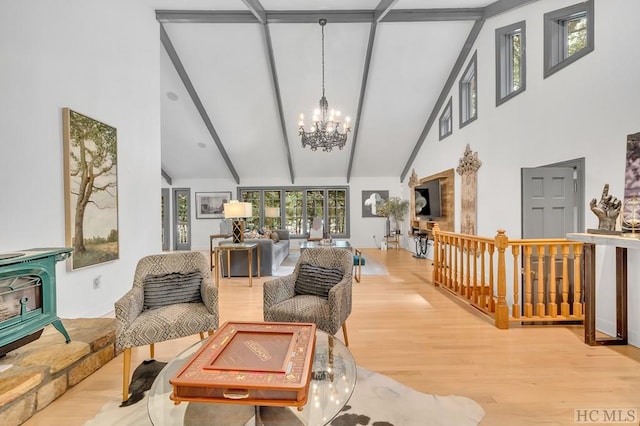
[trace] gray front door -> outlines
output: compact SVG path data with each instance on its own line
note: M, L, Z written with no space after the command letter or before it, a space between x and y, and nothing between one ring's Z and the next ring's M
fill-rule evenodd
M174 245L174 250L190 250L191 246L190 239L190 189L186 188L181 189L173 189L173 225L174 233L173 237Z
M567 167L540 167L536 168L522 168L522 238L528 239L533 238L565 238L567 233L576 232L576 220L577 216L575 200L576 186L574 179L574 169Z
M522 192L522 238L526 239L555 238L565 238L567 233L578 232L577 224L579 211L576 201L578 197L578 172L572 167L551 167L523 168L521 176ZM561 275L556 274L556 283L550 283L550 265L552 261L548 252L544 254L544 272L542 277L538 277L538 254L534 252L531 260L532 288L533 305L539 302L547 304L548 300L539 301L537 289L541 287L548 290L552 285L556 287L556 303L561 303ZM569 303L573 303L573 265L569 270ZM556 271L562 271L562 254L558 253L554 260ZM522 303L524 307L525 289L521 288ZM546 300L550 292L544 290ZM522 284L524 287L525 281L523 276Z

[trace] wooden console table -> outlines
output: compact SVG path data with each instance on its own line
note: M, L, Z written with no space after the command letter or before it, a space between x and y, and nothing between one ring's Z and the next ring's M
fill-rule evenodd
M592 345L626 345L628 341L627 296L627 249L640 249L640 240L633 238L628 238L611 235L583 233L567 233L567 239L573 241L579 241L584 243L584 269L585 275L584 279L585 313L584 327L585 331L585 343ZM596 338L596 260L596 247L598 245L614 246L616 250L616 336L608 338Z

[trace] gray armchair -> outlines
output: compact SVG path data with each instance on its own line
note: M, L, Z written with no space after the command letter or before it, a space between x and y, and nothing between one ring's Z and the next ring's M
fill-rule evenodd
M345 343L348 347L348 338L346 326L346 321L351 312L352 306L352 280L353 258L352 252L346 249L323 247L303 250L292 274L265 282L263 289L263 308L264 320L270 322L308 322L315 323L318 328L333 335L342 327ZM339 275L336 279L340 281L334 285L329 284L325 289L326 298L320 290L318 295L305 290L300 284L304 279L300 271L308 268L305 264L321 268L321 273L317 273L311 278L317 281L313 284L322 286L325 271L337 271Z
M218 326L219 321L218 302L218 291L212 279L207 258L203 253L188 251L147 256L138 261L133 282L133 288L115 303L116 329L116 354L124 350L123 383L123 401L128 400L131 353L131 347L150 345L150 357L154 358L154 343L160 342L197 334L204 339L204 331L211 335Z

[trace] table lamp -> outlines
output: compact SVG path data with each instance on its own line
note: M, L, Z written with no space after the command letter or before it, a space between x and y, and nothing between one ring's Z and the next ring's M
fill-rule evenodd
M232 231L233 243L239 243L244 241L244 223L243 218L252 216L252 207L251 203L244 202L240 202L237 200L230 200L232 201L223 204L225 218L233 219L232 226Z
M280 208L278 207L265 207L265 217L268 218L272 218L271 223L272 228L275 229L275 218L279 218L280 216Z

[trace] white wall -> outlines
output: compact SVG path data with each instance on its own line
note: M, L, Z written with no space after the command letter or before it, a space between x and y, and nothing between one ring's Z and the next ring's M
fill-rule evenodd
M16 2L3 2L0 18L0 213L0 252L37 247L65 247L62 136L62 108L67 107L118 128L118 181L120 260L69 272L64 262L57 265L58 315L64 318L98 316L113 310L113 302L131 287L135 264L141 256L161 250L159 233L160 215L158 204L160 163L159 54L159 29L153 8L144 1L27 0ZM101 275L101 287L94 291L92 281Z
M408 188L406 184L400 184L398 177L372 177L370 178L354 178L347 184L344 178L296 179L295 186L316 186L349 185L350 196L350 226L351 234L349 241L354 247L365 248L376 247L376 240L378 247L385 231L385 218L362 218L362 190L388 190L391 196L398 196L408 200ZM192 249L199 250L205 250L209 248L209 235L219 233L220 219L195 219L195 192L231 191L234 200L237 196L237 186L233 180L213 179L197 179L185 180L176 179L172 181L172 186L162 183L162 187L175 188L190 188L192 208L191 213L192 237ZM286 179L271 180L255 181L243 180L239 186L294 186ZM298 240L292 240L292 248L298 248ZM405 247L411 248L408 241L405 236L404 241ZM408 224L406 222L402 231L406 234Z
M637 44L640 34L636 20L640 13L640 3L632 0L595 1L595 50L573 64L543 80L543 13L577 3L573 0L541 0L488 20L484 25L471 53L477 49L478 73L478 119L462 129L458 129L459 109L457 80L451 94L453 98L454 134L439 142L437 124L433 127L413 165L418 176L424 176L457 166L467 143L483 163L478 173L478 235L495 236L497 228L503 228L511 238L521 238L520 169L586 157L586 199L599 198L605 183L610 183L610 194L623 198L626 136L640 131L640 83L637 72L640 66ZM498 107L495 106L495 29L526 19L527 35L527 74L526 91ZM613 284L613 249L599 250L598 277L598 328L611 334L615 330ZM632 343L640 345L640 313L636 308L640 303L640 291L636 285L639 272L634 267L629 276L629 320ZM597 219L586 206L586 228L597 228ZM460 212L460 177L456 175L456 213ZM629 264L638 264L638 253L630 253ZM457 232L461 222L456 216Z

